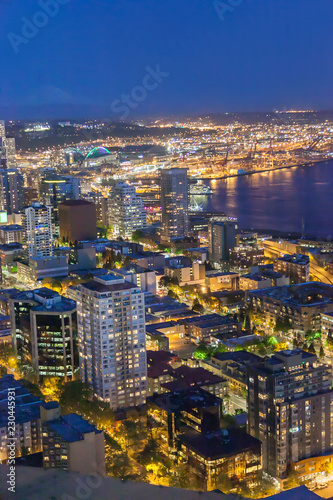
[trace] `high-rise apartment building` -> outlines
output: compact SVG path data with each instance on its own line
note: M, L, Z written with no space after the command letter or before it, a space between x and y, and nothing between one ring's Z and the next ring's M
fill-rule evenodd
M333 442L333 408L332 367L318 363L316 355L298 349L281 351L267 359L248 366L248 414L247 427L248 433L262 442L263 458L263 469L273 476L285 479L291 464L310 457L322 455L332 450Z
M7 137L5 140L5 145L6 149L7 159L8 168L11 169L15 169L17 165L16 158L16 147L15 138L13 137Z
M3 137L4 138L6 134L5 127L5 122L4 120L0 120L0 137Z
M23 208L24 204L24 189L23 191L24 183L23 176L18 170L14 169L0 168L0 204L1 210L7 211L7 214L11 214L16 213Z
M78 358L76 328L76 305L74 301L61 296L57 293L46 288L42 288L31 291L19 291L12 293L8 301L11 321L11 331L13 346L21 362L31 366L35 371L38 377L58 377L68 380L73 379L74 373L78 366Z
M14 137L6 137L5 121L0 120L0 150L1 164L1 168L15 169L17 165L16 160L16 146Z
M104 226L108 226L109 222L108 205L108 198L104 197L102 193L100 192L88 192L84 197L86 200L94 203L96 207L96 214L97 224L103 224Z
M5 137L1 137L0 135L0 168L5 170L8 168L7 155L5 143Z
M119 183L112 189L109 200L109 225L113 227L114 236L122 236L127 239L131 237L134 231L144 229L146 226L146 215L143 198L137 194L134 186L126 183Z
M136 286L112 274L108 274L102 277L96 278L92 281L78 286L76 295L77 303L79 351L81 380L89 385L98 399L109 403L111 408L136 406L145 403L147 391L147 376L146 353L144 293Z
M171 168L173 169L161 170L161 198L162 216L161 239L166 242L173 240L182 239L188 235L189 228L188 209L188 189L187 168Z
M237 222L226 217L213 218L208 225L209 251L209 257L210 261L219 263L223 260L229 260L230 251L236 244L236 238Z
M39 202L33 202L30 207L26 207L24 210L23 219L23 226L25 229L25 237L24 241L25 253L25 258L39 258L50 257L53 255L52 228L52 210L50 206L41 205Z
M77 177L61 175L57 175L52 171L46 171L43 177L40 181L39 188L39 198L42 203L48 206L52 206L53 210L52 214L53 216L53 221L54 229L58 234L59 220L59 216L58 205L68 200L80 200L80 179Z
M40 183L40 198L42 203L54 206L66 200L76 200L80 198L80 180L78 177L59 175L53 174L55 173L46 172Z

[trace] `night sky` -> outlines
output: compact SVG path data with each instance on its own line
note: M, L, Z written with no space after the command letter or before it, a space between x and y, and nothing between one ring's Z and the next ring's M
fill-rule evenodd
M333 0L225 0L218 2L207 0L50 0L53 5L53 14L41 14L40 4L48 0L1 0L1 59L0 118L9 119L55 117L109 117L120 118L119 103L125 95L134 92L135 98L130 107L130 116L156 116L164 114L189 114L217 112L287 109L333 109L332 25ZM162 75L155 80L147 75L159 66ZM28 30L26 20L35 20ZM142 91L143 81L147 88ZM225 8L228 3L235 6Z

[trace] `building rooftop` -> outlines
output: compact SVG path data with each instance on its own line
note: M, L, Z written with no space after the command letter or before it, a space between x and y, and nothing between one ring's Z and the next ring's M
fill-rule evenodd
M209 272L206 272L206 277L209 278L219 277L226 276L238 276L238 273L234 272L211 271L207 271Z
M21 250L23 247L23 245L17 242L12 242L6 244L0 245L0 250L4 252L8 251Z
M0 226L0 230L7 232L16 231L21 231L23 230L23 226L16 224L13 224L9 225L4 225Z
M187 388L183 390L181 389L177 390L177 391L159 394L155 394L147 398L147 402L150 401L167 411L173 412L176 411L181 411L194 408L208 408L220 405L221 403L221 399L206 391L200 388Z
M86 200L81 199L79 200L66 200L62 202L59 206L69 206L67 207L76 206L88 206L88 205L92 206L95 204L91 202Z
M190 386L207 385L211 385L223 382L224 379L201 367L193 368L189 367L185 365L182 365L174 370L174 377L187 383L190 388Z
M220 316L220 318L213 321L209 320L207 321L203 321L199 323L195 323L195 327L204 329L208 328L212 328L225 325L237 325L239 321L234 320L233 318L225 317Z
M181 320L181 324L188 325L203 323L209 321L217 320L218 319L222 317L220 315L216 313L211 313L213 314L202 315L198 315L187 318L185 318Z
M244 351L237 351L235 352L217 353L212 357L217 359L220 361L232 361L238 363L244 364L245 363L252 363L250 364L257 362L261 360L261 357L251 353Z
M61 437L63 441L70 442L76 442L84 439L84 434L90 433L94 432L95 434L102 433L96 427L92 425L80 415L72 413L51 421L44 422L43 426L47 427Z
M300 265L307 265L310 263L310 259L308 255L298 254L288 255L288 254L281 257L280 257L276 260L281 261L288 262Z
M136 264L132 264L127 266L122 267L119 269L112 269L112 272L116 274L116 275L120 275L124 276L132 274L139 274L151 272L155 272L153 270L144 268L141 266ZM132 254L127 255L130 257L131 255Z
M176 326L177 326L178 323L174 321L168 321L164 322L160 322L149 325L146 326L146 331L149 333L153 333L159 330L167 328L172 328Z
M45 404L41 399L31 394L26 388L21 385L20 381L16 380L13 375L4 375L0 380L0 428L6 427L8 423L8 389L15 389L15 419L16 423L24 423L32 420L36 420L40 418L40 406ZM58 402L52 402L52 404L59 406Z
M83 289L87 289L91 291L95 291L99 293L108 292L120 291L134 289L139 289L136 285L126 282L117 283L113 284L111 280L107 280L111 282L109 283L98 282L100 281L94 280L84 284L79 285L79 288ZM104 275L102 279L104 280Z
M191 430L186 431L185 433L177 436L181 443L189 447L193 451L209 460L214 460L234 455L251 450L255 447L259 451L261 447L261 441L238 429L230 430L223 429L207 435Z
M321 312L322 316L326 316L333 317L333 312L324 312L326 313L322 313Z
M295 349L293 350L285 350L277 352L269 358L265 359L261 359L257 362L251 364L249 368L265 376L280 377L289 377L291 373L302 373L317 370L325 370L330 372L330 377L332 377L330 365L317 364L317 355L301 350L303 349Z
M147 350L147 362L148 366L152 366L156 365L159 366L164 364L168 364L177 359L178 359L178 356L168 351L161 350L157 351L155 351Z
M64 297L60 295L56 292L48 288L42 287L42 288L33 290L29 290L25 291L16 290L16 293L10 293L10 299L14 301L28 301L34 303L32 310L40 312L65 312L74 311L76 308L76 302L70 299Z
M280 301L289 305L307 307L318 306L330 303L333 303L333 285L326 284L319 282L308 282L299 284L267 288L261 290L249 291L250 296L255 297L276 300Z

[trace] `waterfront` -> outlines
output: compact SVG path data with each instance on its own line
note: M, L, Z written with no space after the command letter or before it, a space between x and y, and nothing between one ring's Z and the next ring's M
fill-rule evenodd
M286 232L302 232L302 220L303 218L305 234L318 237L333 238L333 197L332 193L333 181L333 160L321 163L317 163L311 166L301 166L265 172L256 173L252 175L234 177L226 179L208 181L204 183L213 187L214 195L207 197L197 197L197 200L204 210L225 212L227 215L239 218L239 228L271 229Z

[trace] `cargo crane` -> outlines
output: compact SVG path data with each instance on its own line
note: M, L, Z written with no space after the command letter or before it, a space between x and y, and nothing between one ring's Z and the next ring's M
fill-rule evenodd
M323 137L324 136L318 136L310 145L307 149L309 151L310 151L314 150L317 145L322 141Z
M223 164L225 166L227 166L229 151L229 146L227 143L227 149L225 158Z

